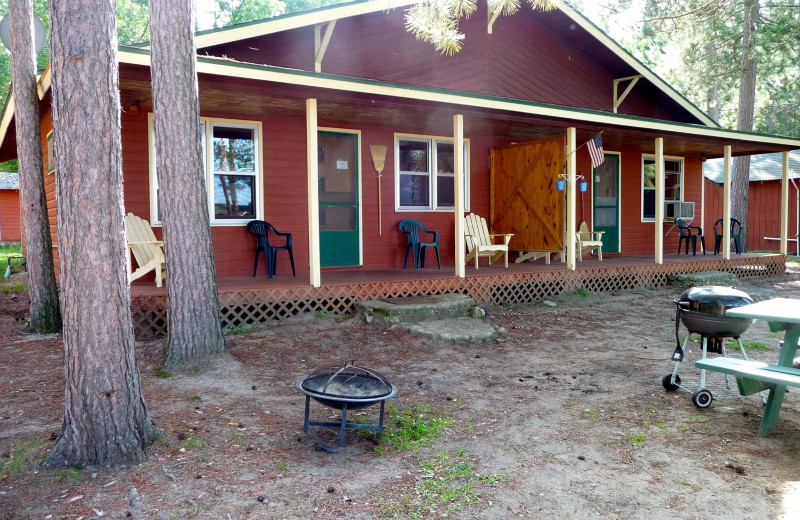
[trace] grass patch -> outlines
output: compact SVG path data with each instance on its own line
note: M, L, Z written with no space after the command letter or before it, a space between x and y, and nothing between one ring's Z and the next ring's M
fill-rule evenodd
M8 265L8 258L11 256L20 256L22 252L21 244L8 244L6 245L0 245L0 276L4 274L6 269Z
M75 483L81 481L83 478L82 466L81 467L78 465L60 470L56 472L53 478L54 482L63 483Z
M380 510L381 516L390 517L430 518L448 515L459 511L469 504L477 502L479 498L478 486L485 484L495 484L502 479L497 475L485 476L475 472L475 464L465 453L463 447L453 450L445 450L436 455L420 462L423 478L414 485L413 491L404 494L397 500L391 500Z
M584 288L579 288L573 293L576 295L584 297L590 296L592 293L588 290Z
M189 391L187 391L184 395L184 399L189 402L195 402L200 401L201 398L197 392L193 390Z
M160 367L156 369L154 373L155 377L163 379L167 379L171 377L172 375L171 373L167 371Z
M13 475L23 470L25 466L31 459L35 459L37 456L42 455L46 444L35 440L22 443L11 451L8 457L4 457L0 458L0 478L5 478Z
M638 448L644 446L646 439L645 434L628 434L626 437L626 443L630 444Z
M749 343L743 343L743 347L747 350L766 350L769 348L767 344L763 342L753 342Z
M401 451L411 449L417 450L421 447L429 445L453 422L451 418L441 415L430 407L424 405L402 410L393 406L387 405L386 410L389 416L380 444L376 449L380 454L389 451Z
M208 447L208 443L202 438L198 436L189 436L184 442L184 447L188 450L202 450Z
M583 417L589 419L597 420L601 418L601 416L600 412L591 410L592 409L585 409L582 413Z
M15 294L24 292L27 290L27 286L24 284L20 284L16 285L9 285L0 287L0 293L5 294Z

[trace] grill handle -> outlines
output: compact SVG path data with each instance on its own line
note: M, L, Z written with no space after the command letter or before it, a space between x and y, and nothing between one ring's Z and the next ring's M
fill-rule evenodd
M676 315L675 319L676 325L675 330L676 344L676 348L672 355L672 360L676 362L680 362L683 360L684 352L680 342L679 334L680 322L680 316L681 310L684 305L688 306L690 302L677 300L673 300L676 304Z

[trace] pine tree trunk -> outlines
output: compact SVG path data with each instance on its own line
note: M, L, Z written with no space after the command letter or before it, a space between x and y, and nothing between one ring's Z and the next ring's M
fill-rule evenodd
M741 59L741 80L739 94L739 102L737 130L747 132L753 132L757 71L757 60L753 49L754 45L753 36L758 22L759 12L758 0L746 0L744 7ZM731 190L731 216L738 219L743 223L742 230L741 244L743 252L747 250L749 189L749 177L750 157L746 156L736 157L733 163L733 168Z
M103 0L55 0L50 3L51 38L52 98L55 154L58 158L56 187L66 374L65 409L60 436L43 464L53 467L76 463L111 464L138 462L144 459L146 446L157 436L157 430L148 416L140 385L140 376L135 358L129 287L127 283L123 212L117 49L114 4Z
M194 7L192 0L157 0L150 3L152 74L156 160L166 259L168 320L168 344L166 365L183 369L208 368L228 353L221 328L219 304L201 145L196 57L193 29Z
M14 111L17 141L17 153L21 184L21 201L30 301L29 331L48 333L58 332L61 328L61 318L54 270L52 244L45 196L37 85L35 73L36 62L33 35L33 6L31 0L9 0L9 17L12 51L12 82L15 105Z

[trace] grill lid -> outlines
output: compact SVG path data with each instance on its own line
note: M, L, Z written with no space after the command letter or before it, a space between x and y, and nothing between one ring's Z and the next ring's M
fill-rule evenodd
M319 369L304 379L299 385L305 390L319 396L348 399L373 399L387 396L392 392L393 387L384 376L373 370L355 365L346 363L342 366L336 366Z
M675 303L682 309L709 314L724 316L727 309L739 307L754 303L754 301L749 295L744 292L731 287L711 286L700 286L687 289Z

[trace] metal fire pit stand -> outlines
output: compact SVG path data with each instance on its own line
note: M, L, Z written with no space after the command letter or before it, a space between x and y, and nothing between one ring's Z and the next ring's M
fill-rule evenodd
M341 422L313 421L309 421L310 403L311 397L307 395L305 405L304 433L308 434L309 425L316 426L331 427L340 428L340 433L339 446L344 448L345 430L347 428L377 431L380 438L382 436L383 430L385 404L385 400L380 400L380 408L379 421L378 425L370 424L351 423L347 422L347 403L344 402L342 408L342 417Z

